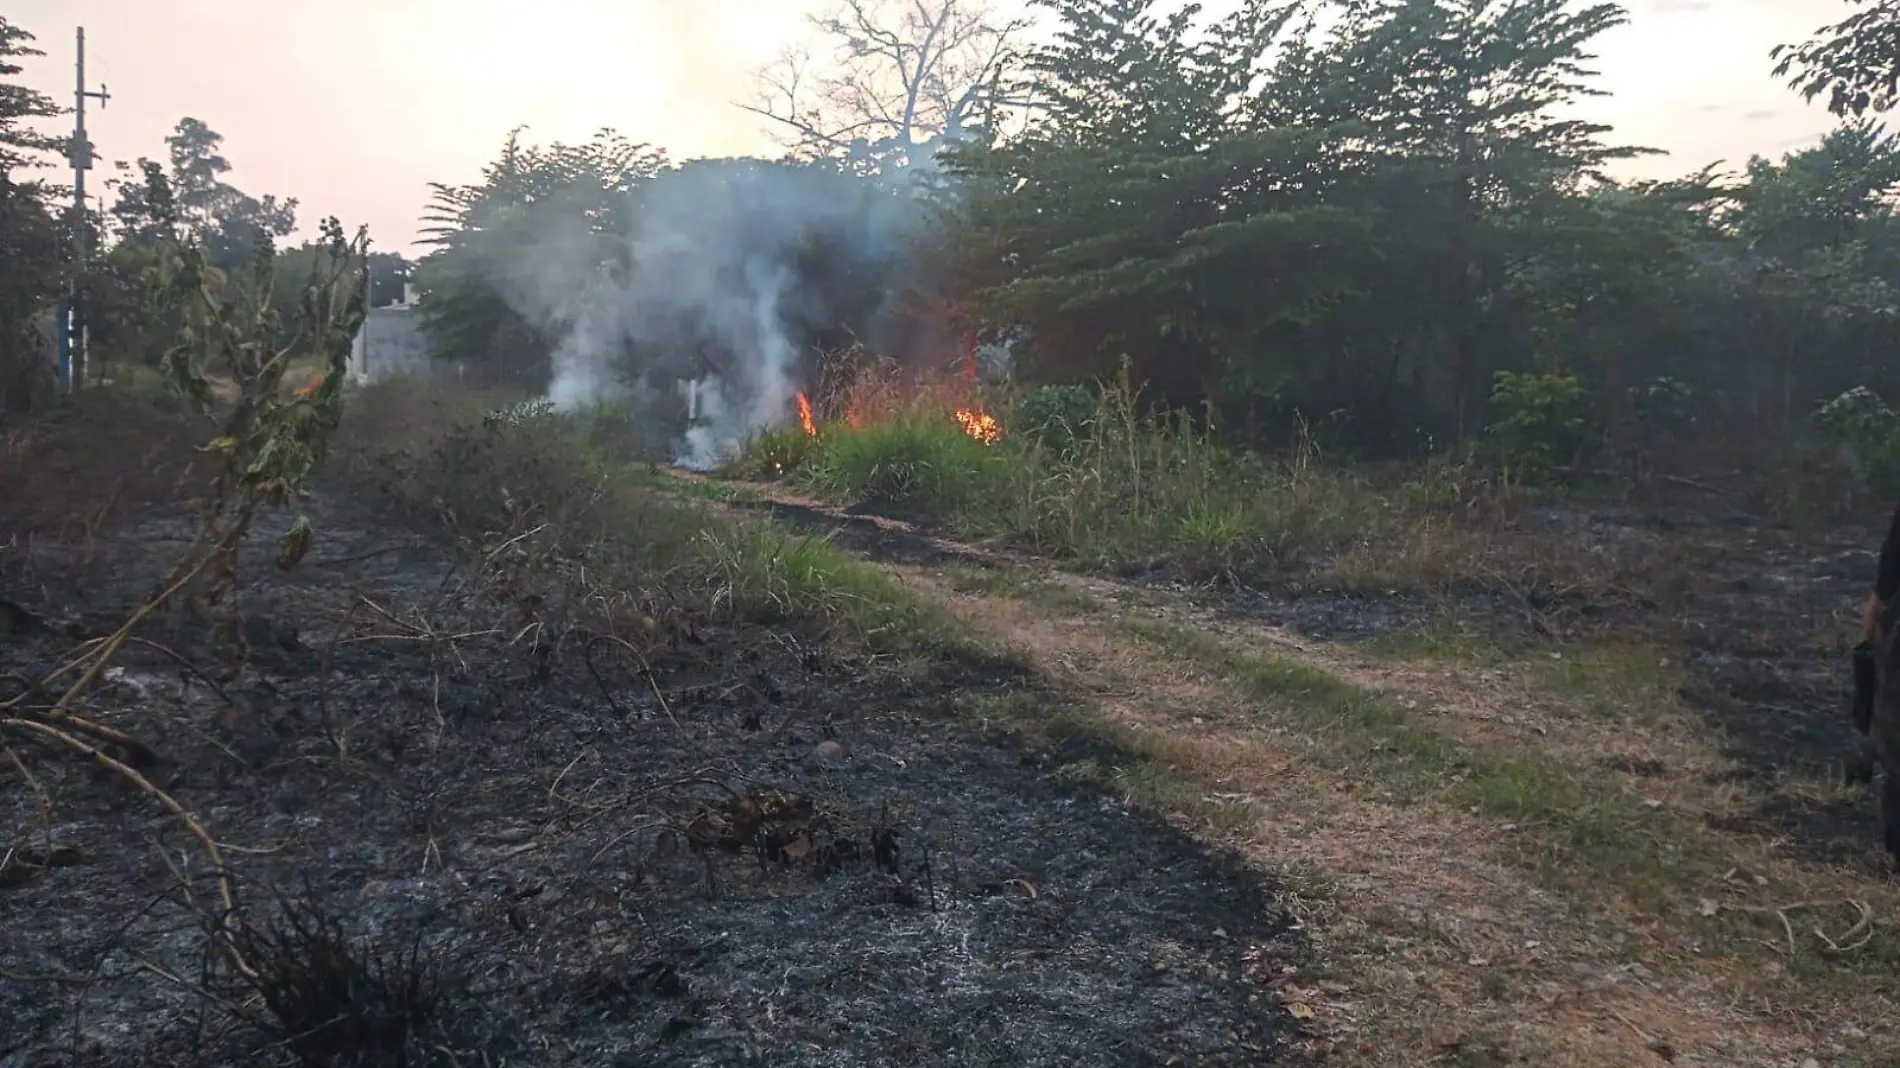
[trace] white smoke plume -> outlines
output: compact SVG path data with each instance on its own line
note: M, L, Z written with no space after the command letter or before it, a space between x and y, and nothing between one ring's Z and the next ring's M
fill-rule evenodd
M665 172L633 193L623 246L602 262L600 239L581 218L555 219L509 269L511 303L539 328L560 331L548 400L568 412L603 403L623 403L638 411L691 396L695 417L675 449L680 465L708 470L735 452L751 433L790 420L809 360L804 338L850 319L858 331L877 331L917 229L930 216L922 199L889 184L848 177L829 169L732 159L694 162Z

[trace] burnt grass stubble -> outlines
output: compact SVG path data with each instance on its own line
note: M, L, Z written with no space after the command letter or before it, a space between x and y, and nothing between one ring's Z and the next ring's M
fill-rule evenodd
M802 629L702 623L650 661L650 680L626 659L561 650L538 681L534 657L510 641L518 607L458 590L448 555L411 547L326 495L318 501L319 546L295 573L256 567L244 597L253 656L245 677L218 690L210 626L176 614L156 619L144 635L205 668L203 676L146 647L130 647L88 708L153 745L162 759L146 771L225 843L247 924L240 948L264 979L247 985L209 947L215 887L202 851L156 804L90 764L32 745L22 751L53 802L49 821L17 773L0 773L0 824L21 839L0 884L0 1065L356 1064L819 1065L1207 1065L1288 1062L1286 1016L1263 985L1258 961L1296 961L1300 937L1257 874L1097 792L1063 785L1054 768L1084 758L1111 765L1122 756L1079 740L1036 752L979 732L950 712L956 696L1036 686L1011 665L948 661L904 682ZM183 527L149 520L104 543L83 590L33 583L15 560L13 600L95 630L111 629L176 553ZM363 596L401 617L427 605L436 633L505 632L443 646L338 629ZM71 654L70 638L0 634L0 670L34 676Z
M1502 590L1495 584L1473 582L1429 596L1396 592L1381 596L1327 589L1320 559L1305 576L1227 575L1213 585L1214 607L1224 614L1263 621L1321 641L1356 643L1427 634L1451 614L1482 637L1516 655L1549 655L1575 643L1655 634L1658 659L1681 657L1683 704L1712 731L1735 766L1725 779L1772 787L1794 775L1837 776L1860 749L1848 712L1851 678L1847 649L1836 635L1855 625L1872 579L1887 516L1881 513L1815 535L1766 518L1740 494L1698 493L1640 504L1553 503L1525 509L1522 534L1611 560L1654 561L1656 586L1629 585L1615 590ZM1789 847L1818 862L1884 870L1889 863L1877 855L1877 815L1871 790L1825 799L1769 789L1752 811L1719 819L1720 829L1784 838ZM959 554L934 536L929 519L862 504L833 513L775 501L751 503L797 529L828 532L842 544L875 559L908 564L960 563L988 568L996 562L985 554ZM1119 577L1134 584L1188 589L1191 577L1169 559L1155 559L1129 569ZM1635 764L1649 776L1671 773L1654 760ZM894 519L913 528L914 536L872 518Z

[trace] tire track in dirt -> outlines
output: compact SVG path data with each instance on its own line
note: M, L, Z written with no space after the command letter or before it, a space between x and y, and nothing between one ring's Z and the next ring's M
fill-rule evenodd
M1310 743L1221 678L1126 635L1118 620L1133 615L1196 630L1231 648L1266 649L1402 703L1450 709L1428 725L1481 748L1534 744L1560 755L1602 751L1601 727L1580 716L1556 717L1500 707L1525 700L1523 688L1454 664L1394 667L1357 652L1303 639L1275 626L1223 616L1174 593L1108 579L1057 572L1047 561L929 534L902 520L844 512L773 485L745 505L807 529L823 526L837 541L1089 698L1102 722L1135 741L1136 749L1250 810L1244 827L1220 837L1266 868L1317 865L1337 887L1318 936L1322 959L1346 981L1290 988L1312 1010L1313 1042L1353 1063L1377 1065L1528 1063L1589 1068L1655 1063L1794 1066L1841 1051L1839 1013L1776 1013L1738 1001L1731 964L1690 960L1668 925L1615 906L1587 908L1538 884L1512 856L1511 827L1434 802L1395 804L1372 782L1355 781L1311 759ZM1019 598L961 590L939 570L945 564L1016 569L1103 603L1106 612L1051 611ZM1716 757L1673 739L1681 765L1709 769Z

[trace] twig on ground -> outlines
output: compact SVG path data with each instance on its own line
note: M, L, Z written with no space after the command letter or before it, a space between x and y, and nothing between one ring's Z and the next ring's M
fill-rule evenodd
M170 971L143 957L136 957L131 958L136 966L176 986L223 1008L234 1017L240 1019L248 1019L252 1017L239 1005L215 994L200 985L188 982Z
M323 676L327 677L334 668L335 654L344 633L355 619L355 615L362 602L360 598L353 601L331 636L320 662Z
M1825 945L1823 952L1833 955L1844 955L1866 947L1874 937L1873 924L1873 908L1865 902L1851 899L1843 903L1855 907L1860 915L1854 925L1840 935L1839 940L1830 937L1817 926L1813 931Z
M191 566L180 568L181 573L164 589L141 605L113 634L84 643L81 648L86 650L42 680L41 687L46 686L90 661L82 676L58 698L49 712L62 713L99 678L118 651L132 636L133 631L161 607L184 590L210 567L214 558L207 555ZM13 711L26 696L22 695L0 705L0 710ZM192 551L204 542L202 534Z
M64 974L37 974L16 972L9 969L0 968L0 979L20 985L39 985L46 984L80 986L87 986L95 981L94 977Z
M607 640L607 636L595 634L583 646L583 661L613 713L623 719L627 714L626 710L618 701L600 674L593 658L594 647L602 641Z
M1 736L0 747L34 793L39 806L40 814L43 821L49 818L51 810L51 801L50 796L29 769L15 748Z
M1736 912L1774 915L1782 926L1786 942L1786 954L1791 959L1798 954L1798 944L1790 914L1800 911L1829 908L1845 905L1857 910L1859 919L1837 938L1830 936L1818 925L1810 929L1823 944L1822 952L1827 955L1840 956L1856 952L1871 943L1875 933L1873 926L1873 909L1866 903L1853 898L1837 901L1808 900L1775 906L1753 906L1717 905L1718 909ZM1763 942L1779 951L1781 947Z
M306 562L305 567L330 567L362 562L379 556L410 551L427 551L433 547L423 542L417 542L384 547L340 557L311 560Z
M639 664L652 692L659 704L662 712L676 729L681 726L674 716L669 703L658 686L654 671L650 662L641 650L623 639L611 638L611 640L623 646L635 659Z
M592 805L566 796L559 792L560 786L569 772L584 759L593 754L593 749L585 749L566 765L551 784L548 793L550 800L556 800L577 808L592 809L611 806Z
M34 733L86 755L123 778L141 792L157 801L199 841L213 865L225 910L220 926L225 932L225 949L234 966L248 978L256 975L230 942L228 923L234 921L237 913L235 892L218 844L196 819L171 795L154 784L137 770L71 734L35 720L9 718L0 720L0 734L11 728Z
M586 863L590 867L615 846L634 835L659 826L673 827L674 831L684 837L684 829L676 826L670 821L650 817L643 821L638 821L633 825L614 836L596 850Z
M204 683L217 696L230 706L235 707L236 702L223 687L187 657L157 642L138 637L128 637L128 643L153 650L169 658Z
M22 709L16 711L17 715L32 717L64 730L84 735L121 748L138 763L147 764L155 763L158 759L156 751L122 731L67 713L50 710Z

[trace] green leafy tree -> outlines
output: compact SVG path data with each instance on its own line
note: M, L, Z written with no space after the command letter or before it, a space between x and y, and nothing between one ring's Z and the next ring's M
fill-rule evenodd
M1575 457L1583 447L1588 418L1588 393L1575 376L1522 374L1502 371L1495 376L1491 398L1500 418L1492 429L1497 436L1502 468L1508 483L1535 485L1552 481L1560 464Z
M575 258L585 266L603 265L625 269L628 252L625 237L636 190L667 166L664 153L606 130L582 145L523 146L518 131L510 134L497 161L484 170L482 181L468 186L435 185L425 220L424 242L431 250L414 268L422 296L420 310L438 356L486 366L502 376L540 386L548 379L550 354L558 332L523 315L509 299L520 264L559 227L575 239L571 247L594 250Z
M412 280L413 266L401 253L372 251L366 257L369 280L369 307L382 307L400 302L405 294L405 284ZM275 271L281 277L303 278L330 256L329 246L321 240L311 241L278 250Z
M49 96L14 81L23 71L20 59L44 56L44 52L33 47L34 35L0 15L0 80L0 118L0 173L10 174L44 166L47 155L66 149L67 141L39 133L28 122L57 117L65 112Z
M52 200L57 191L29 174L66 143L38 133L30 123L62 114L52 99L15 81L23 70L19 60L43 54L32 47L33 35L0 16L0 407L18 407L28 402L50 368L41 357L47 341L34 324L65 290L71 261L61 220Z
M1352 294L1304 335L1326 350L1364 353L1371 365L1302 354L1322 398L1343 395L1355 380L1371 390L1370 422L1394 429L1424 425L1436 434L1463 436L1478 427L1493 375L1523 366L1567 294L1526 283L1559 274L1577 225L1609 222L1582 201L1592 188L1603 186L1606 166L1644 151L1605 142L1607 128L1564 115L1575 103L1602 93L1592 82L1590 43L1626 20L1616 4L1573 5L1560 0L1438 0L1350 0L1337 6L1338 24L1323 35L1308 27L1287 48L1257 106L1264 119L1279 125L1356 126L1362 133L1344 165L1354 208L1377 221L1373 247L1353 279Z
M1339 146L1333 130L1270 127L1248 121L1245 93L1291 15L1281 6L1255 2L1212 24L1148 0L1050 0L1059 27L1054 42L1028 55L1022 95L1033 105L1035 118L1022 134L955 157L969 199L959 260L990 324L1027 326L1033 334L1033 369L1054 380L1107 376L1122 356L1163 403L1190 404L1209 397L1271 325L1325 303L1339 284L1328 260L1359 245L1358 218L1323 201L1321 159Z
M1785 78L1807 101L1826 96L1829 110L1844 117L1887 111L1894 105L1900 86L1900 3L1895 0L1847 0L1856 10L1842 21L1821 27L1810 39L1799 44L1777 46L1772 52L1775 76Z
M166 139L167 161L163 164L146 159L116 165L121 175L109 183L116 195L106 221L112 242L91 265L86 282L93 340L102 370L113 362L154 367L183 323L176 302L162 300L152 287L163 249L187 239L203 260L207 279L229 299L239 296L232 279L255 266L261 256L274 255L278 242L295 231L297 201L248 195L225 180L232 167L223 154L223 137L198 119L185 118ZM314 261L307 255L295 267L304 270Z
M223 137L196 118L183 118L166 139L169 167L167 182L175 197L177 222L205 252L208 265L224 273L253 263L260 250L295 232L298 201L267 195L255 198L225 181L233 167L222 153ZM119 195L112 211L124 240L152 240L153 212L146 200L149 185L137 177L115 183ZM149 161L141 159L135 171L142 173Z
M1755 381L1754 417L1794 429L1812 403L1862 384L1895 385L1890 353L1900 338L1900 302L1891 282L1900 270L1900 229L1889 203L1900 182L1900 146L1869 122L1851 122L1827 135L1819 145L1787 154L1780 162L1752 159L1727 221L1737 244L1732 259L1741 289L1730 323L1745 334L1733 343L1744 364L1736 369Z
M1249 2L1221 20L1148 0L1046 0L1058 26L1054 43L1029 55L1026 87L1036 116L1024 133L959 157L972 194L963 264L991 319L1025 324L1034 332L1033 366L1056 377L1102 376L1123 354L1157 400L1289 423L1298 412L1349 407L1369 437L1423 427L1448 435L1478 429L1493 373L1527 365L1539 331L1567 313L1562 292L1532 282L1576 275L1578 227L1619 227L1627 220L1589 208L1606 166L1639 151L1605 142L1606 129L1563 114L1591 93L1588 44L1624 19L1615 5L1576 7L1557 0L1352 0L1329 7L1329 20L1308 19L1304 5ZM1609 247L1623 238L1600 234L1592 242Z

